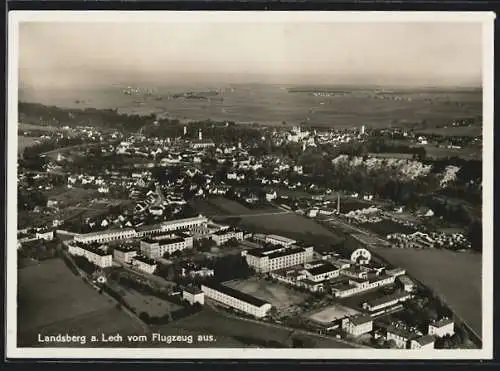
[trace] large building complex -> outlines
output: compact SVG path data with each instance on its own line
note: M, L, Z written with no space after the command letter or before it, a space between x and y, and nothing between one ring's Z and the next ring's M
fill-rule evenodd
M154 259L162 257L166 253L171 254L177 251L181 251L188 248L192 248L193 244L193 237L188 235L184 233L179 233L173 234L164 235L160 237L151 238L146 238L140 241L140 247L141 253L150 258Z
M314 251L312 246L305 247L301 247L293 245L288 247L280 245L278 246L274 246L251 249L242 253L246 258L248 265L254 268L256 272L265 273L276 270L292 266L306 263L312 260Z
M261 318L266 316L271 308L271 304L252 296L220 284L215 284L211 283L202 285L201 288L205 296L218 302L226 306L233 308L251 315L257 318Z
M114 248L113 253L113 259L117 261L117 262L128 263L132 263L132 258L133 258L137 255L137 251L133 248L128 246L119 246Z
M221 230L212 234L211 238L215 242L217 246L220 246L232 239L238 240L239 241L243 239L243 232L238 230Z
M196 217L174 220L161 223L156 225L148 226L143 226L135 228L127 228L115 230L107 230L83 234L75 234L73 239L77 242L86 243L103 243L121 240L136 238L151 237L157 235L165 234L166 232L183 231L188 231L188 230L196 232L205 229L208 222L207 218L200 215Z
M82 256L97 266L102 268L111 267L113 262L112 254L107 251L106 247L102 246L89 245L85 245L77 243L73 243L68 245L68 251L71 255Z

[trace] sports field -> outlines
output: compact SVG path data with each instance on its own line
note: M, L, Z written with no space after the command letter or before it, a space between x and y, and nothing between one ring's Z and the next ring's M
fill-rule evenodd
M224 285L245 293L249 294L267 302L274 306L278 311L278 313L286 310L295 305L302 303L308 296L308 294L296 291L282 284L272 282L254 277L252 277L245 280L237 280L225 282Z
M347 316L358 314L359 312L355 310L341 305L336 304L328 307L324 308L319 311L316 311L307 316L312 320L323 324L327 324L332 322L343 318Z
M34 266L26 267L18 272L18 342L20 346L42 346L36 342L38 334L54 335L67 333L77 335L93 335L97 333L112 333L118 331L123 334L139 334L144 332L138 321L116 308L114 301L87 285L81 278L74 275L61 259L51 259Z

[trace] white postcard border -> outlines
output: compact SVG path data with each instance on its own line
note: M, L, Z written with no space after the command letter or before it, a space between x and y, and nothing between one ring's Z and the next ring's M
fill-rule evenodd
M466 360L471 359L492 359L493 355L493 142L493 106L493 96L494 82L493 78L494 24L495 14L491 12L320 12L313 11L295 12L197 12L157 11L146 12L124 11L10 11L8 19L8 95L7 156L8 160L7 175L7 212L6 271L7 275L6 298L6 358L70 359L183 359L332 359L397 359L401 360L428 359ZM201 349L171 348L17 348L17 258L16 247L17 225L17 137L18 63L19 23L26 21L49 22L238 22L437 22L481 22L483 26L483 244L482 264L483 272L482 302L483 306L482 349L476 350L419 350L343 349L247 349L243 348L229 349L205 348Z

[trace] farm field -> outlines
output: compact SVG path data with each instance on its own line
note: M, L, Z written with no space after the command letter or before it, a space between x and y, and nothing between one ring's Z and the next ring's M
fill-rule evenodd
M254 208L250 208L239 202L222 197L213 197L201 200L199 199L194 201L194 205L197 210L207 216L214 215L244 215L248 214L251 215L259 213L271 212L279 210L271 206L258 206Z
M308 318L316 322L323 324L327 324L339 319L343 318L347 316L354 315L359 313L358 311L341 305L336 304L325 308L322 308L320 311L316 311L308 315Z
M436 128L431 128L418 130L418 133L434 135L453 136L469 136L474 137L482 135L482 126L478 125L472 126L455 126Z
M91 189L87 189L75 187L69 190L63 187L52 190L52 191L47 194L49 200L57 201L59 205L70 206L77 206L80 202L92 200L97 194L97 190Z
M400 94L412 100L403 99L399 101L379 96L373 89L343 87L345 93L329 97L318 97L306 92L289 93L285 85L238 84L222 86L214 84L205 86L157 86L152 97L140 95L124 95L121 91L123 87L103 87L97 86L73 90L52 88L43 90L43 94L35 89L24 88L19 91L20 100L26 102L35 102L69 108L115 108L121 113L147 115L154 112L161 117L174 117L182 121L213 119L223 121L232 121L244 124L255 122L268 125L280 125L284 121L293 126L307 120L312 125L346 127L358 126L361 120L366 126L385 127L389 124L396 125L426 121L431 125L447 124L453 119L482 115L482 90L458 91L431 90L419 91L396 89L390 94ZM223 100L217 99L204 100L168 99L168 95L190 91L206 91L213 89L222 89Z
M144 312L153 317L161 317L171 312L182 308L181 306L145 293L142 293L133 289L127 288L115 284L111 286L123 297L124 301L134 308L136 313Z
M242 219L240 224L250 229L254 229L261 233L269 233L282 234L288 238L304 239L305 235L309 235L314 237L327 238L332 241L330 242L333 244L341 241L341 237L335 234L314 221L303 216L293 213L288 213L284 214L265 215L253 216L245 216L240 219Z
M264 280L253 277L245 280L237 280L224 282L224 285L256 297L269 303L276 307L279 313L285 311L291 307L302 303L309 295L294 290L285 286L285 285Z
M36 142L39 141L39 138L37 137L21 136L18 136L18 154L21 154L24 150L26 148L35 145Z
M104 332L110 333L118 331L123 334L141 333L143 327L134 319L115 307L115 303L112 299L100 294L72 273L61 259L51 259L37 265L21 269L18 274L18 318L22 318L18 323L18 340L21 346L35 345L38 333L53 335L68 333L88 336Z
M394 265L404 268L410 276L418 280L438 294L460 318L464 321L481 337L482 331L482 255L470 253L458 253L447 250L421 250L407 249L373 248L372 252Z

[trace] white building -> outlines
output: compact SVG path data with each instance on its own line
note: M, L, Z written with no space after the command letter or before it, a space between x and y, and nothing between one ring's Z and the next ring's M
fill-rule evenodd
M136 255L136 256L132 258L132 265L138 269L144 272L149 274L153 274L156 269L157 265L155 260L149 258L141 255Z
M146 238L140 241L140 247L141 253L150 258L154 259L162 257L166 253L171 254L177 251L181 251L185 249L193 247L193 237L186 234L176 234L164 235L160 237L152 238Z
M92 263L101 268L112 267L112 255L106 251L102 246L98 247L92 246L86 246L74 244L68 244L68 250L69 254L79 256L83 256Z
M413 296L408 292L400 292L402 293L397 293L379 298L363 303L363 309L367 310L371 312L382 310L396 305L412 298Z
M242 231L234 230L222 230L220 231L214 232L211 237L218 247L224 244L233 238L239 241L243 240L243 233Z
M224 305L249 314L257 318L262 318L266 316L271 308L271 304L247 294L219 284L206 284L201 286L202 291L207 297Z
M292 266L306 263L312 260L314 251L312 246L308 247L303 247L293 246L289 247L279 246L273 246L269 247L252 249L242 253L246 258L248 265L254 268L258 273L264 273Z
M135 230L130 228L124 228L126 229L112 230L107 230L77 235L74 236L74 240L77 242L89 244L94 243L103 243L120 240L134 238L138 236Z
M182 291L182 298L190 303L190 305L194 305L196 303L200 303L198 304L204 305L204 295L205 295L203 291L197 288L191 287L189 287Z
M434 349L435 342L435 338L433 336L429 335L424 335L422 336L411 340L410 345L410 349Z
M393 340L397 348L403 349L407 349L409 344L410 339L415 338L415 334L402 327L398 327L390 326L387 330L386 336L386 340L389 341Z
M52 230L48 231L43 231L37 232L35 233L35 237L38 239L42 239L48 241L50 241L54 239L54 231Z
M403 287L404 291L408 292L412 292L415 290L416 286L414 282L407 276L405 275L400 275L402 276L398 276L398 280L401 284Z
M447 336L445 335L453 336L455 332L454 327L454 321L448 318L443 318L443 319L436 321L431 322L428 327L428 334L431 335L438 337L442 337Z
M296 241L292 239L285 237L277 235L267 235L265 241L265 242L270 243L275 245L279 245L283 246L288 247L296 243Z
M340 269L339 269L330 263L321 261L314 264L306 264L304 272L306 278L314 282L319 282L327 280L338 277L340 273Z
M341 283L338 285L332 285L332 291L336 297L343 298L353 296L374 288L380 287L394 283L396 277L392 276L383 275L373 278L369 279L361 278L350 278L347 283Z
M359 336L371 332L373 329L373 321L371 317L366 315L358 315L350 317L344 318L342 321L342 330L348 334L354 336Z
M125 263L132 263L132 258L136 256L137 255L137 251L131 247L121 246L114 248L113 255L114 260Z

